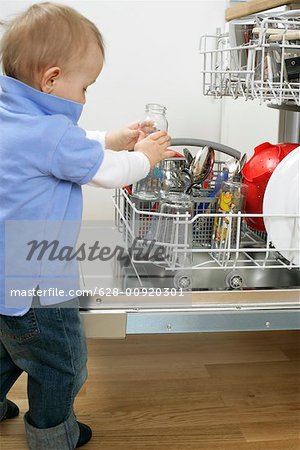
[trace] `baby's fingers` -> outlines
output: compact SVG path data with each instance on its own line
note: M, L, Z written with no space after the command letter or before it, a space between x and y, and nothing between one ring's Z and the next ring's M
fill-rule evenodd
M169 150L166 150L163 154L165 159L166 158L172 158L176 156L177 152L175 151Z
M168 136L164 136L160 138L156 141L159 145L165 145L169 146L171 143L171 141L170 136L166 135Z
M140 123L139 127L142 131L150 133L151 132L155 130L154 123L155 122L151 121L147 120L149 121L144 121Z
M149 135L149 138L153 140L157 140L164 136L168 136L166 131L158 131L156 132L155 132Z

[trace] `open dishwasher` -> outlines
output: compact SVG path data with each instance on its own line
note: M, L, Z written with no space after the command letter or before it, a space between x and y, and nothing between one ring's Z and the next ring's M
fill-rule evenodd
M132 333L152 333L292 329L300 329L299 204L295 214L286 214L283 207L274 213L246 213L242 207L234 211L219 211L217 190L227 157L241 158L240 152L220 144L197 139L174 139L171 144L177 149L210 146L217 152L211 176L202 181L201 187L183 207L163 203L162 199L139 198L128 187L116 191L114 198L115 223L110 225L106 240L111 239L124 249L125 258L116 258L105 275L105 288L98 292L91 290L91 294L81 299L82 314L92 335L98 336L101 328L107 323L107 336L111 336L108 331L119 319L117 337ZM216 98L229 97L249 100L256 99L280 110L278 141L283 142L300 142L299 11L294 10L251 17L248 25L231 22L227 33L201 36L200 53L203 58L202 82L203 94ZM294 231L298 237L294 240L286 239L284 244L275 244L273 237L265 228L258 230L250 224L279 222L278 233L288 236ZM83 284L86 289L93 288L102 269L94 273L93 283L87 280L88 269L83 267ZM163 163L178 171L184 167L184 157ZM280 229L280 222L290 221L289 232ZM299 191L299 176L293 190ZM290 190L286 197L298 197ZM276 182L282 185L280 177Z
M123 258L114 258L110 266L109 284L102 290L81 297L82 313L88 328L92 319L93 336L97 336L98 325L100 316L115 320L121 316L122 335L133 333L152 333L240 330L296 329L300 326L299 296L300 276L298 255L299 247L275 248L266 232L259 232L248 226L250 217L266 219L265 214L247 214L241 210L226 215L218 210L218 195L215 195L219 177L224 169L224 157L240 158L240 152L220 144L197 139L174 139L171 144L173 148L211 146L217 153L211 174L191 196L188 209L180 210L169 210L162 207L163 199L144 199L134 195L128 187L116 190L113 200L115 209L115 222L112 232L124 250ZM185 158L178 157L161 163L180 171L185 163ZM298 226L299 215L286 216ZM288 252L294 256L288 260L282 255ZM216 229L220 237L216 246Z

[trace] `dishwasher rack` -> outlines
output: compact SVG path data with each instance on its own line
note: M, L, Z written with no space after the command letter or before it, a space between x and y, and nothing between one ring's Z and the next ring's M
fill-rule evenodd
M217 35L205 35L200 38L200 52L203 56L203 94L217 97L230 96L234 98L242 97L246 99L259 99L261 103L267 101L279 105L288 104L300 108L300 11L293 11L288 13L281 13L264 18L257 16L256 21L251 33L251 39L239 46L232 46L228 33Z
M113 200L116 214L116 226L123 234L125 248L130 255L132 266L137 267L141 264L151 264L162 268L175 274L174 281L175 287L181 287L188 288L192 282L192 274L194 270L209 271L223 270L226 275L226 285L231 288L236 289L243 287L243 277L240 273L250 270L287 270L298 269L300 265L286 260L279 252L299 252L299 248L274 248L267 233L254 231L247 226L244 218L251 217L285 217L296 222L300 219L299 215L275 215L236 213L219 213L216 209L217 198L209 196L213 189L216 176L225 163L217 160L214 167L213 177L204 183L205 188L200 191L198 196L193 198L193 214L166 214L159 212L160 200L152 201L139 199L132 196L124 189L116 190ZM217 223L221 228L221 236L226 236L219 241L218 245L214 245L213 233ZM152 246L150 253L145 260L141 256L141 249L148 248ZM172 141L173 145L180 143L190 142L184 139ZM218 150L222 145L213 143L212 147ZM160 248L159 258L155 257L158 253ZM193 140L201 144L201 140Z

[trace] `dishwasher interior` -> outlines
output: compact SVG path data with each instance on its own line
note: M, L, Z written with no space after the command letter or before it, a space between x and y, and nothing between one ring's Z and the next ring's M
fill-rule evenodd
M250 226L254 220L277 220L280 227L281 220L290 220L294 229L299 230L299 213L294 215L278 214L269 218L264 214L249 214L233 210L224 215L224 211L216 206L218 195L214 195L214 190L223 167L223 162L217 159L214 163L214 170L210 180L206 180L191 198L192 208L188 210L164 212L164 200L142 200L130 195L126 189L117 190L114 199L116 214L116 226L123 235L126 251L130 254L131 266L126 272L126 278L137 278L141 285L171 287L188 290L257 289L299 288L299 253L298 242L292 241L289 249L274 248L267 231L258 231ZM198 146L205 145L207 141L178 139L173 141L173 145L187 144ZM228 154L236 156L238 152L234 150L216 143L209 143L216 149ZM148 250L152 242L162 250L161 261L157 256L159 252L144 250L148 257L143 261L143 245ZM174 158L171 162L180 168L183 158ZM236 197L232 197L235 203L238 201ZM283 255L289 255L288 261ZM217 241L215 234L220 234Z

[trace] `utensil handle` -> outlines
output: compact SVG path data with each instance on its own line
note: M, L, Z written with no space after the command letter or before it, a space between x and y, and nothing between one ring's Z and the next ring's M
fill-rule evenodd
M298 30L291 31L293 30L289 31L287 31L287 32L283 34L283 33L274 34L269 38L270 42L282 41L285 36L286 41L287 40L299 40L300 38L300 31Z
M239 160L241 157L241 152L225 145L210 141L206 140L199 139L179 138L177 139L172 139L171 144L171 146L188 146L203 147L207 146L211 147L215 150L233 157Z

